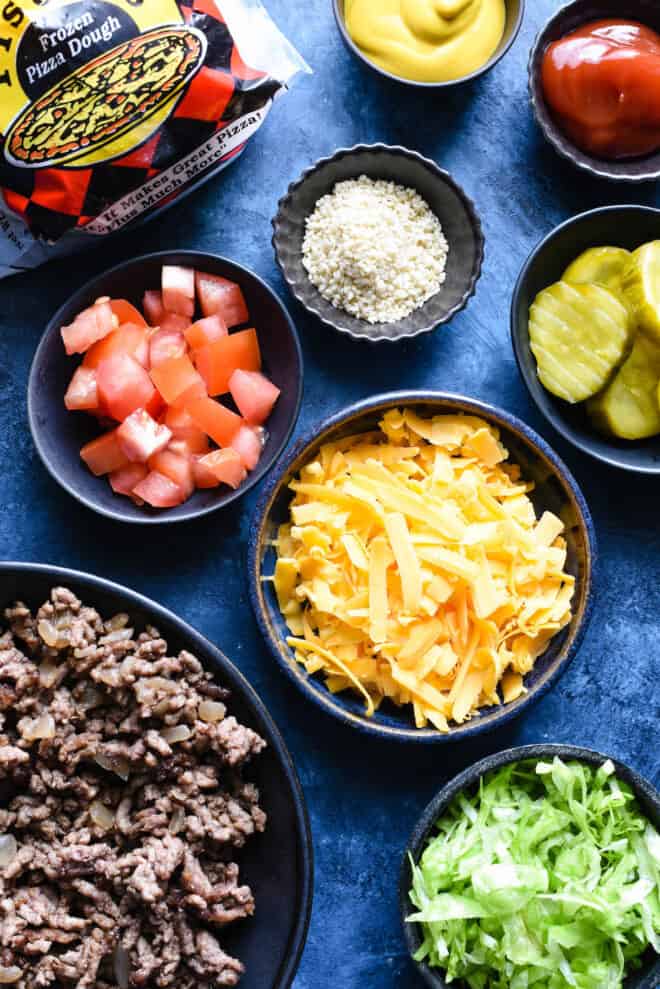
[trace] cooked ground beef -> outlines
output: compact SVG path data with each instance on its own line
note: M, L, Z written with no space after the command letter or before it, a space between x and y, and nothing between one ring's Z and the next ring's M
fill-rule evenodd
M106 621L64 588L56 588L35 616L20 602L5 611L8 628L0 637L0 776L4 793L0 817L0 981L20 989L115 989L169 987L196 989L237 985L243 965L223 951L217 936L227 924L254 913L251 888L241 885L233 851L267 823L256 788L241 778L241 767L265 746L261 737L226 713L227 691L218 686L193 655L184 651L173 657L155 627L136 634L123 614Z

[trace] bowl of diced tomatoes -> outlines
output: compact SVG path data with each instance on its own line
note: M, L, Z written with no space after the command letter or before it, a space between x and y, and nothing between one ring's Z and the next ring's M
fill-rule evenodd
M159 252L122 263L80 288L53 316L35 354L28 387L28 409L31 432L40 457L52 476L81 503L114 519L143 524L191 519L227 505L253 487L279 457L296 423L302 395L302 355L296 330L285 307L266 283L248 269L219 256L194 251Z

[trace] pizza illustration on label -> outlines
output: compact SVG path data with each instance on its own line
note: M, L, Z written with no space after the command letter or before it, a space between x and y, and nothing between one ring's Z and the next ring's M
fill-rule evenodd
M5 156L9 163L27 168L40 168L66 164L73 167L84 167L127 154L150 136L172 111L185 86L200 68L206 55L207 40L200 31L184 25L166 25L149 31L120 44L87 63L49 89L45 94L22 110L11 126L5 142Z

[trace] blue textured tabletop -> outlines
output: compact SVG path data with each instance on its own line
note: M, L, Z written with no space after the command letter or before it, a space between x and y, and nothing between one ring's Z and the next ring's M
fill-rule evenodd
M266 702L292 750L307 798L315 841L316 881L312 927L294 989L413 987L419 984L406 956L397 912L396 885L401 853L412 826L427 801L449 776L484 754L519 743L548 740L584 744L622 758L657 782L660 770L657 740L660 585L660 480L611 471L566 446L534 410L519 377L509 339L509 302L515 278L530 249L556 223L586 208L611 202L660 203L656 186L621 187L583 177L549 150L535 126L527 100L526 62L533 37L558 4L556 0L532 0L516 45L494 70L469 87L436 95L389 84L361 67L342 47L328 0L268 0L272 15L314 68L279 103L238 164L146 226L84 256L58 262L0 284L0 557L60 564L107 576L157 599L212 638L245 673ZM309 707L278 670L259 637L249 606L245 575L246 541L255 502L254 493L228 510L187 525L146 528L119 526L80 507L51 480L38 460L28 432L25 397L30 358L49 315L78 284L111 263L148 250L191 246L224 254L255 269L282 295L285 291L273 259L270 222L280 196L306 166L339 147L378 140L419 150L449 170L474 200L484 225L487 249L483 274L469 307L438 333L401 345L360 346L331 333L286 299L300 332L306 363L305 396L297 433L355 399L399 387L445 388L500 404L535 426L566 460L583 489L596 521L600 552L595 613L583 648L562 682L522 720L475 743L411 750L360 737Z

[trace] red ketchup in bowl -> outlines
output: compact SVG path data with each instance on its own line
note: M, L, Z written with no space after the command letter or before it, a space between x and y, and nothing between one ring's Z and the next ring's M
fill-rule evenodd
M598 157L612 159L641 156L660 149L660 34L638 22L609 19L590 22L550 45L544 54L541 71L544 96L559 125L578 147Z

